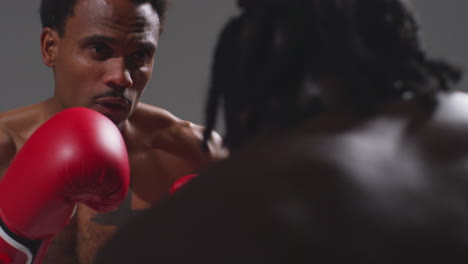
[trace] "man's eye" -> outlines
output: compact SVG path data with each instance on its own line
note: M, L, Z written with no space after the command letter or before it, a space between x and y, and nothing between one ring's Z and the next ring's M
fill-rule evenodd
M107 45L100 43L90 44L89 48L94 54L98 59L106 59L111 57L112 55L112 50Z
M143 51L139 51L132 54L132 60L135 64L135 65L139 66L143 66L148 63L150 63L149 62L151 58L151 54L150 56L149 52Z

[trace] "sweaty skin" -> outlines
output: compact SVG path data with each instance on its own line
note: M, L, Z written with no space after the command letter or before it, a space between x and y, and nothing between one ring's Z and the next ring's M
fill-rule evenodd
M102 113L112 120L120 129L127 146L131 170L131 189L127 198L116 211L102 214L98 214L85 206L79 205L75 216L64 230L56 236L50 247L44 263L60 264L86 264L91 263L99 247L122 225L132 216L152 206L166 196L173 182L184 175L196 173L209 163L227 156L221 145L221 138L215 132L209 146L208 151L202 151L201 144L203 127L180 119L163 109L139 102L140 97L152 75L154 57L159 38L159 16L149 3L136 4L129 0L79 0L74 9L74 14L66 20L65 33L61 36L53 29L44 27L41 37L42 57L45 64L53 69L55 81L54 96L36 104L0 113L0 175L3 175L12 159L35 130L55 114L67 108L78 106L87 107Z

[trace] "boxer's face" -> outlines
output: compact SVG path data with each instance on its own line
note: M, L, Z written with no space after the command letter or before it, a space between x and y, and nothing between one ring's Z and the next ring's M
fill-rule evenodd
M99 111L107 116L118 125L122 125L135 108L144 89L152 74L154 56L158 41L160 24L158 15L149 3L135 4L128 0L79 0L74 9L74 14L66 20L64 36L59 36L57 32L49 29L44 29L42 37L42 45L44 61L48 66L53 67L55 76L55 97L60 104L65 107L83 106ZM50 36L52 43L47 42L47 36Z

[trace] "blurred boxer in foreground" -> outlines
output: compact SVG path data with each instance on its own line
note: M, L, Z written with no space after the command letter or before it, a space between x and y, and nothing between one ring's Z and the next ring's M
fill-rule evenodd
M227 133L225 140L231 151L230 157L205 171L180 188L170 199L137 218L119 232L103 249L96 263L296 263L462 263L468 261L468 109L468 95L449 90L460 77L460 72L447 62L430 58L421 44L418 27L407 1L396 0L241 0L242 15L231 20L222 33L216 52L208 110L208 128L213 127L219 101L225 114Z

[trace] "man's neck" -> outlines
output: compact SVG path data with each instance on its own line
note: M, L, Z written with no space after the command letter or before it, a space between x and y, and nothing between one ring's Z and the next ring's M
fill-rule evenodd
M55 97L51 97L42 103L42 106L44 114L44 115L48 116L45 118L49 119L56 114L66 109L66 107L58 101Z

